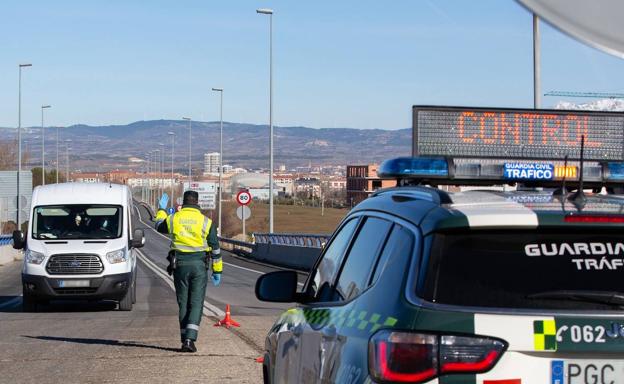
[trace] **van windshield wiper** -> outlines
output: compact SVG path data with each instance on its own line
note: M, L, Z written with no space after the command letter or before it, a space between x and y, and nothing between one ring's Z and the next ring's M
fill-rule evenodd
M617 291L603 291L581 290L554 290L552 291L546 291L528 295L527 298L532 299L545 299L564 300L579 301L604 304L621 307L624 306L624 293Z

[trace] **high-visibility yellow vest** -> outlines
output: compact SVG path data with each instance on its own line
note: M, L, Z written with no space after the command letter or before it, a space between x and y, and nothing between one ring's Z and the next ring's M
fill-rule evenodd
M171 249L181 252L210 252L212 248L208 245L207 238L213 221L204 216L198 209L194 208L186 207L175 213L168 216L166 220L168 229L171 236Z

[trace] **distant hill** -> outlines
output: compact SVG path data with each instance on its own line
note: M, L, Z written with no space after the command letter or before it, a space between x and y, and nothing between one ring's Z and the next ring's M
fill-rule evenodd
M302 127L274 127L275 165L285 164L289 167L304 166L310 164L337 165L379 162L391 156L409 155L411 151L411 129L392 130L374 129L328 128L317 129ZM147 152L159 148L159 143L165 144L165 159L170 162L171 138L167 132L175 132L175 147L177 168L185 169L184 160L188 158L189 135L188 122L181 120L137 121L127 125L96 126L76 125L60 129L61 135L61 154L65 153L64 140L71 139L71 157L72 169L77 168L85 170L104 170L112 168L125 168L129 166L128 157L144 158ZM269 131L268 126L224 122L223 130L224 144L224 163L249 168L268 167L268 147ZM192 150L194 167L199 166L205 152L219 152L219 122L192 122ZM39 129L27 128L25 136L25 146L34 162L39 158L40 146ZM48 130L46 136L47 156L55 157L55 130ZM9 140L15 137L15 129L0 128L0 140Z

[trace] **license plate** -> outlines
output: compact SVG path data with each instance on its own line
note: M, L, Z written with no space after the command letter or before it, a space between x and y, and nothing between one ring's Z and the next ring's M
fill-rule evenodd
M551 384L624 384L624 360L553 360L551 363Z
M59 280L58 283L59 288L66 288L85 287L89 287L90 285L90 280Z

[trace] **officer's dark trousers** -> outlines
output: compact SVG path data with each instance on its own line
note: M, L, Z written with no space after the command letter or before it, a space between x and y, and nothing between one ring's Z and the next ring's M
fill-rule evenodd
M176 256L177 257L176 268L174 272L174 281L176 292L177 301L179 306L179 319L181 335L181 340L188 339L195 341L198 335L199 327L203 311L203 305L208 277L204 258L206 253L182 253L178 252Z

